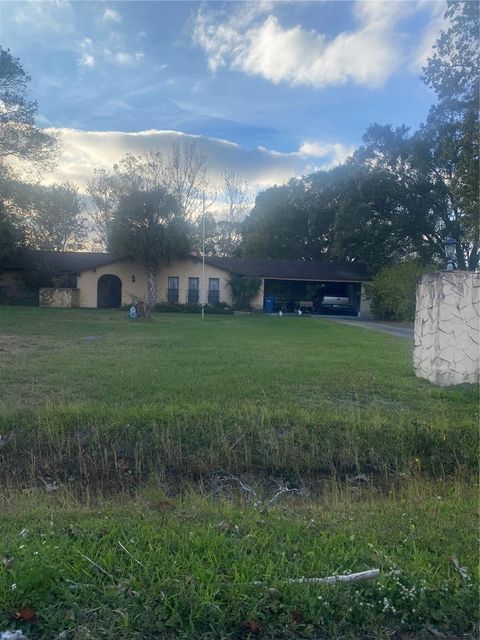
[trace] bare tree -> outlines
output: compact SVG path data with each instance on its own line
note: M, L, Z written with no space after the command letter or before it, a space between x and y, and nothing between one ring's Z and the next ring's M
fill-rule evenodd
M164 166L163 174L166 187L174 195L178 202L182 213L187 220L191 221L202 215L203 199L205 195L207 209L211 206L213 196L207 173L207 157L198 151L195 142L185 142L178 139L172 146L171 153L167 157Z
M126 154L111 170L97 169L86 187L90 198L90 217L97 240L97 244L104 248L107 244L110 224L114 213L122 199L139 192L168 191L178 202L180 215L188 222L193 222L201 218L205 201L205 211L209 211L216 199L216 194L208 181L206 156L198 152L195 143L186 143L180 140L172 146L171 154L165 156L159 152L151 151L138 155Z
M225 255L233 255L239 246L240 240L240 226L248 211L253 205L253 193L247 182L241 179L240 176L232 171L225 171L223 174L223 184L222 199L224 203L224 212L223 219L218 222L222 237L220 251Z
M113 176L103 169L96 169L93 176L89 181L87 185L87 191L91 200L91 205L89 208L89 215L93 226L93 230L96 235L94 243L102 248L107 247L108 235L108 228L111 221L113 213L118 203L118 193Z

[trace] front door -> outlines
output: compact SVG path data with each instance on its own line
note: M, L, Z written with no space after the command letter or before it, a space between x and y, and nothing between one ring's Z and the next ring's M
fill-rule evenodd
M107 274L102 276L98 279L97 288L97 308L118 308L121 306L122 294L122 284L120 278L115 275Z

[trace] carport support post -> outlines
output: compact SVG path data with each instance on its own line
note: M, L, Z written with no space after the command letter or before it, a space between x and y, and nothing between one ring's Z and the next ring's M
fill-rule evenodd
M360 301L360 306L358 316L364 319L368 319L372 318L371 310L370 305L366 292L366 284L362 282L361 284Z

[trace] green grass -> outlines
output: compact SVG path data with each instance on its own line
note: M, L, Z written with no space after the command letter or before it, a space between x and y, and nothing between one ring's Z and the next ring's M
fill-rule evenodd
M478 617L475 585L477 515L474 479L478 457L478 389L466 386L442 389L414 377L409 341L324 320L254 316L208 316L203 322L195 316L158 314L150 321L129 322L124 312L0 307L0 581L0 630L19 628L32 640L190 640L374 638L431 638L441 633L451 637L476 637ZM376 567L382 571L377 581L331 587L288 584L288 578L346 573ZM25 607L33 608L37 619L30 624L11 618ZM280 486L291 489L269 504ZM463 577L451 558L466 568Z
M196 316L158 315L150 322L129 322L123 312L1 308L0 315L2 354L0 413L0 429L7 441L0 451L0 473L6 482L38 477L81 478L83 482L120 482L146 479L150 474L198 477L220 467L239 473L305 475L372 473L384 475L421 471L439 477L477 468L477 396L474 387L440 389L413 376L410 343L399 338L309 318L235 317L208 317L203 322ZM20 450L31 452L21 458L14 453Z
M266 511L237 502L213 501L191 496L177 499L172 507L150 490L134 499L103 504L101 509L76 506L70 501L62 508L61 498L10 498L14 505L2 504L5 514L2 525L4 566L0 566L0 621L8 628L10 614L29 606L38 614L36 624L17 623L18 628L27 628L30 638L82 638L134 640L160 638L242 639L248 636L245 626L258 625L260 638L355 638L359 637L388 638L394 631L414 634L406 637L431 637L427 631L472 637L477 611L477 593L474 580L476 545L475 495L471 488L458 486L448 489L431 486L398 496L395 502L390 499L344 500L338 504L291 501ZM382 570L377 581L333 586L288 584L288 578L323 576L375 568ZM467 570L464 578L454 566L452 556ZM29 514L19 515L19 503Z

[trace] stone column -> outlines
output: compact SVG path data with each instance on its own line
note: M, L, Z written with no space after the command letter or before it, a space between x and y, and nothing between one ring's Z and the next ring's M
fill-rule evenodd
M437 385L447 386L465 383L478 383L480 378L480 273L461 271L425 273L417 281L415 327L413 356L416 375L427 379Z

